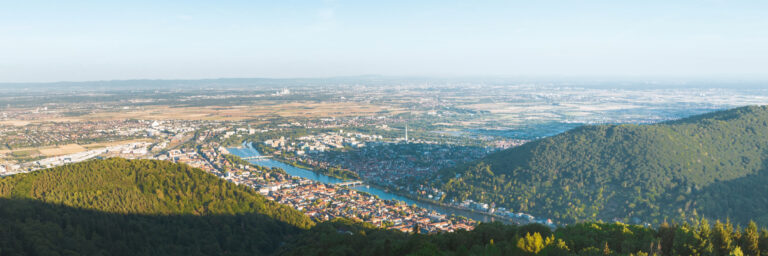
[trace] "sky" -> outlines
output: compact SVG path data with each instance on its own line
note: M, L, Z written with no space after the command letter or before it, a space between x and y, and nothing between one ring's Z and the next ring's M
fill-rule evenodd
M255 78L327 77L365 75L457 77L461 76L608 77L651 78L655 77L761 79L768 78L768 1L713 0L615 1L562 0L492 1L226 1L165 0L157 1L0 0L0 82L40 82L142 79Z

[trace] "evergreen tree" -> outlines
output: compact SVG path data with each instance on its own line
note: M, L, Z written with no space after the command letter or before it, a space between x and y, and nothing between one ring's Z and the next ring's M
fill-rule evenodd
M675 229L666 222L664 222L658 229L660 240L661 251L662 255L667 256L671 256L675 238Z
M694 231L691 231L689 226L685 225L675 228L674 243L673 249L672 251L672 255L702 255L697 252L696 246L698 242Z
M607 242L605 242L603 248L603 250L602 251L604 256L606 256L611 255L611 251L609 247Z
M760 232L759 246L760 250L760 254L766 256L764 255L768 255L768 229L763 228Z
M700 255L709 256L714 255L714 246L711 239L712 235L711 227L709 223L706 219L702 219L701 223L698 227L697 232L695 232L694 237L695 241L693 246L694 250L692 255Z
M729 221L724 224L718 220L715 224L711 239L713 244L714 250L716 256L725 256L729 255L733 249L732 231L732 227Z
M749 225L747 227L744 231L744 233L741 239L740 247L743 248L744 255L753 256L760 256L760 250L759 243L760 235L758 232L757 226L754 221L750 221Z

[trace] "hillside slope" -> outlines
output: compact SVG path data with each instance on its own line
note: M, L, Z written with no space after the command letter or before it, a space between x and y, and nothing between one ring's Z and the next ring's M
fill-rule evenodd
M0 238L0 247L5 255L21 254L44 255L48 252L76 252L80 254L137 255L220 254L245 255L269 253L278 248L286 239L313 225L309 219L299 212L266 199L251 189L233 184L189 166L154 160L129 160L115 158L106 160L94 160L0 179Z
M728 218L745 224L749 219L768 224L768 175L768 107L751 106L716 112L653 125L604 125L580 127L555 136L531 142L522 146L498 152L478 161L439 172L442 178L440 185L447 193L445 200L459 200L472 199L555 219L566 222L588 220L621 218L627 221L646 221L658 223L666 218L682 218L696 213L705 217Z

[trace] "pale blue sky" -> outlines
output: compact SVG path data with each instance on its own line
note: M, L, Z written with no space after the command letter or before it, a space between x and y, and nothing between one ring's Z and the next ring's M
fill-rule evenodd
M74 81L148 78L155 79L181 79L235 77L319 77L369 74L439 76L538 76L619 77L768 78L768 1L708 0L686 1L581 1L575 0L483 1L351 1L74 1L0 0L0 82Z

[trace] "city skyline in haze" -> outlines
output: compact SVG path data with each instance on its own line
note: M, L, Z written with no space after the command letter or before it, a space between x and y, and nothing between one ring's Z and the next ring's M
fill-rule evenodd
M715 0L683 1L486 1L482 2L436 1L370 3L345 1L218 1L134 1L127 3L112 1L44 1L4 2L0 15L0 83L148 79L192 79L234 77L265 77L272 78L352 76L361 75L460 77L464 76L537 77L638 77L767 79L768 55L768 3L760 1L719 1Z

